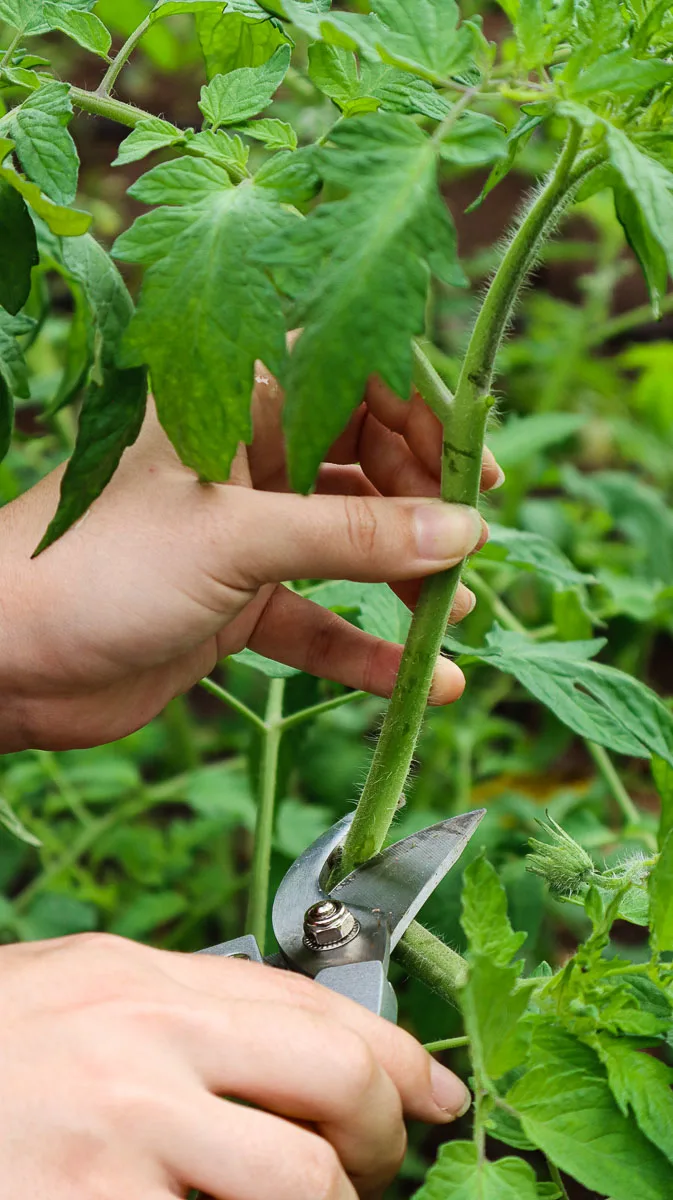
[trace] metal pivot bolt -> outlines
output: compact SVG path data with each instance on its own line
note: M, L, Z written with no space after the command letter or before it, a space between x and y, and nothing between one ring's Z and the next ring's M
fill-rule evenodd
M326 899L313 905L306 911L304 919L304 945L314 951L320 951L337 948L345 945L355 938L360 931L359 923L343 902Z

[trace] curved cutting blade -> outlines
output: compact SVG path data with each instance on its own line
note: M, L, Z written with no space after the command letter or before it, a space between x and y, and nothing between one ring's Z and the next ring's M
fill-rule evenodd
M356 907L379 913L387 920L392 951L428 898L459 858L481 822L486 810L480 809L435 824L390 846L380 854L355 870L330 891L330 895L352 908Z

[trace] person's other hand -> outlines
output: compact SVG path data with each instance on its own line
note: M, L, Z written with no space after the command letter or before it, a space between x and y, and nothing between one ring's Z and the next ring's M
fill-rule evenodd
M422 578L458 562L484 540L483 524L476 510L438 502L442 427L418 396L405 404L376 381L322 468L317 494L306 498L289 492L280 421L282 398L277 383L260 372L253 399L255 435L251 448L240 451L229 485L203 485L179 461L151 409L138 442L126 453L112 482L79 524L36 560L30 558L56 508L62 468L0 512L2 559L0 676L1 750L84 747L117 739L147 723L171 700L213 669L218 660L247 646L266 656L316 675L383 696L391 694L402 648L366 634L338 616L281 586L284 580L310 578L392 583L412 607ZM439 659L430 702L446 704L461 695L464 680L457 665ZM462 586L451 619L458 620L469 611L475 598ZM488 452L483 466L483 487L496 486L500 472Z
M174 1200L196 1187L216 1200L345 1200L377 1197L399 1169L406 1148L403 1114L435 1124L450 1122L470 1104L463 1082L433 1060L409 1034L306 978L250 963L158 951L102 935L85 936L0 949L0 1059L3 1068L0 1095L0 1176L4 1195L21 1200Z

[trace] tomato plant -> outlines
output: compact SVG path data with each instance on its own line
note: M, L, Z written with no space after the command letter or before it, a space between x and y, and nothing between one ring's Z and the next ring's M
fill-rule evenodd
M323 456L357 406L372 372L405 398L414 385L444 425L442 498L476 505L484 436L494 417L497 368L536 412L493 432L512 475L484 562L466 569L491 623L463 641L445 633L462 566L426 582L411 620L386 589L345 583L297 585L372 631L406 643L400 673L380 729L340 868L345 871L381 850L400 805L417 749L441 771L442 756L422 729L434 663L442 648L474 667L475 691L442 752L459 779L452 807L470 804L480 743L504 744L521 759L520 735L494 710L515 686L586 746L621 818L621 850L600 865L586 827L572 834L551 817L528 859L529 875L587 919L564 963L531 962L508 918L505 885L482 855L468 865L461 899L465 957L416 924L398 951L400 965L461 1011L465 1031L434 1046L468 1046L475 1097L472 1139L447 1142L418 1197L563 1197L571 1179L612 1200L669 1196L673 1145L673 1098L665 1050L671 1039L673 920L673 724L668 706L637 677L643 659L607 662L593 627L618 616L670 629L671 517L653 486L616 470L583 474L569 462L555 468L573 512L534 508L517 529L517 503L546 476L535 463L583 425L568 397L590 387L595 410L612 419L627 461L637 432L656 429L642 456L665 480L656 442L671 436L670 407L658 400L668 347L641 349L592 376L592 352L648 315L613 316L609 300L622 268L622 236L642 269L655 316L672 307L665 291L673 259L672 20L669 3L628 0L501 0L512 28L493 41L473 8L462 16L453 0L378 0L349 12L324 0L162 0L149 11L86 0L0 0L6 46L0 64L0 442L10 449L15 407L29 396L29 369L66 287L71 317L58 353L61 376L44 401L45 417L67 438L68 406L81 401L76 439L54 518L37 550L42 553L94 504L142 427L150 378L159 418L180 456L204 481L226 481L238 444L251 438L250 394L259 359L285 388L284 424L292 484L310 492ZM292 672L244 651L232 669L240 689L205 682L250 727L258 810L247 925L263 942L272 870L275 804L288 773L283 751L325 717L364 711L358 737L372 724L366 700L347 692L322 698ZM122 73L145 38L182 16L193 17L208 73L198 101L202 127L185 127L115 96ZM107 251L90 230L95 206L77 205L79 156L69 128L76 111L116 123L127 131L110 171L138 171L150 155L160 160L133 181L128 195L147 207ZM470 322L459 290L470 282L443 187L482 171L471 197L472 222L521 163L538 179L494 259L490 281ZM579 211L595 226L580 322L558 302L524 301L533 338L504 341L533 266L568 244L566 219ZM188 761L180 783L125 790L128 820L186 796L211 830L226 818L209 800L209 769ZM107 62L96 90L59 78L40 39L56 32ZM651 762L663 809L659 826L635 803L612 763L611 753ZM185 913L157 862L164 888L120 930L138 936ZM74 861L93 851L134 859L109 814L87 825ZM236 760L227 760L225 778L233 796L226 827L252 822L250 801ZM650 928L650 950L639 959L620 954L611 933L617 921ZM20 925L45 883L40 875L8 903L7 929L30 936ZM41 756L38 767L72 810L70 777L53 756ZM245 669L269 681L263 717L246 691ZM458 312L466 338L438 349L432 339ZM116 263L144 268L135 304ZM633 420L626 373L636 370L642 421ZM9 804L3 820L27 844L33 836ZM620 545L646 541L651 562L620 556ZM101 17L118 20L127 40L111 58L112 37ZM622 540L598 555L605 515ZM521 591L521 576L537 578L543 602ZM487 1156L486 1137L522 1153ZM291 800L285 800L285 847L293 843ZM71 867L65 850L47 879ZM90 879L88 900L106 906ZM149 857L160 834L146 830ZM225 898L241 888L233 871ZM290 354L286 334L302 330Z

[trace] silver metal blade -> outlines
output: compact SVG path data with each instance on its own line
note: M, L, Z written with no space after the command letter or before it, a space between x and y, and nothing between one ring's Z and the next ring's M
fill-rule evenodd
M330 892L330 897L340 900L350 908L364 909L380 914L387 922L391 937L391 950L395 947L428 898L459 858L481 822L486 810L480 809L438 823L400 841L352 872Z

